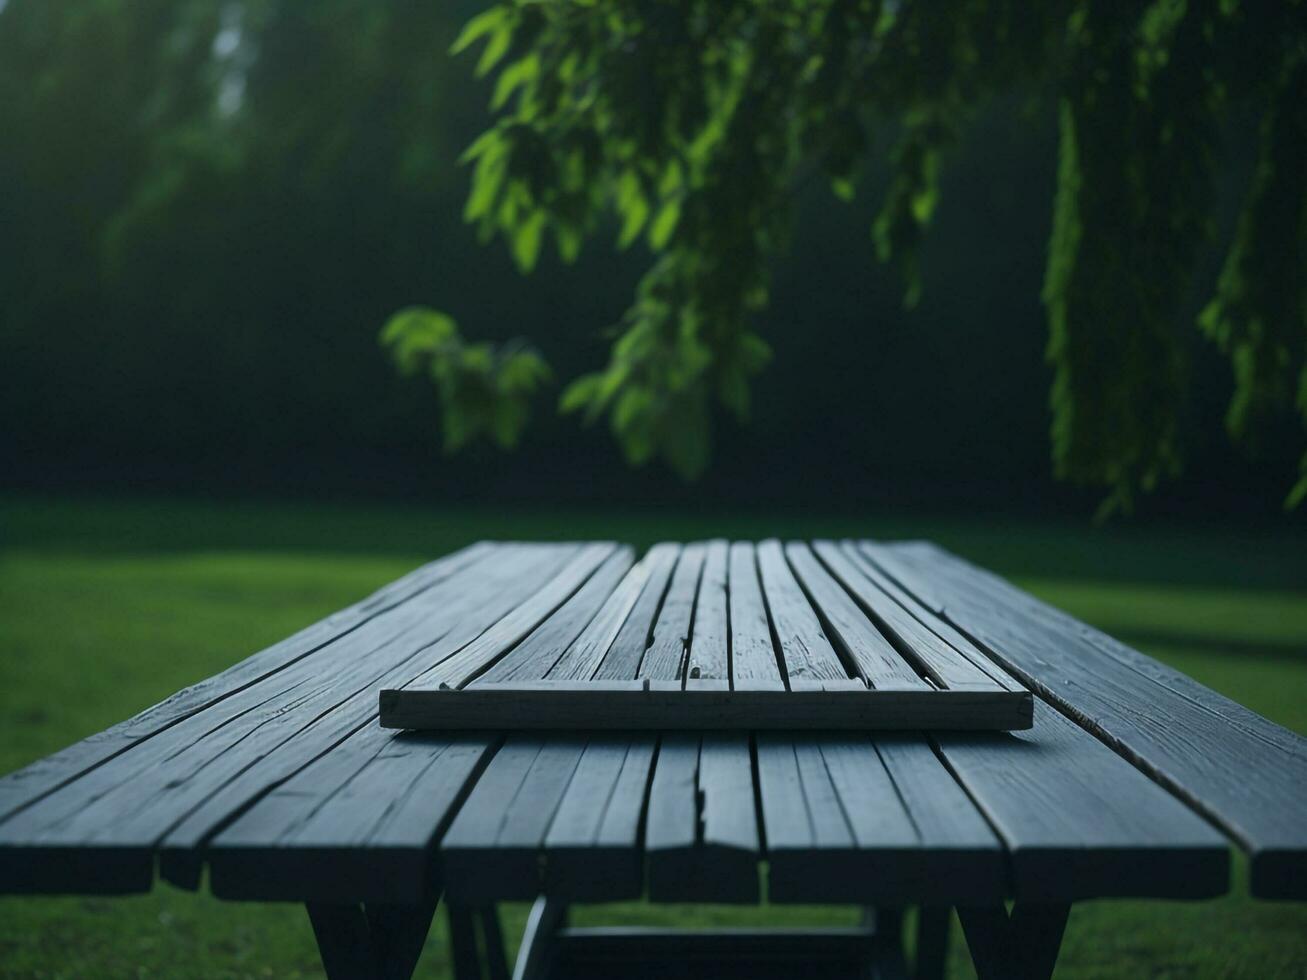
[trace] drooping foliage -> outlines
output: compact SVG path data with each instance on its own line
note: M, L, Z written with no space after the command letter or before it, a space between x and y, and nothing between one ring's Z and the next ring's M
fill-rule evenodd
M1033 4L1009 0L961 0L948 4L862 0L515 0L494 5L468 23L453 50L477 52L476 72L493 77L493 124L464 154L473 176L465 214L487 238L502 237L521 270L529 272L549 244L570 261L588 236L614 228L619 248L644 240L652 262L615 331L609 362L565 388L561 408L608 420L631 462L659 457L690 477L709 462L712 404L747 415L751 380L769 359L769 346L750 324L768 298L769 268L784 252L797 189L815 177L852 201L868 161L883 156L893 172L870 228L872 253L903 268L907 306L919 296L918 245L939 205L939 176L952 144L987 99L1020 86L1048 94L1060 103L1060 159L1044 294L1050 330L1052 453L1058 476L1105 489L1110 510L1180 471L1184 449L1178 432L1187 397L1185 301L1194 287L1216 291L1201 317L1202 330L1229 355L1236 381L1228 425L1233 438L1252 444L1268 417L1294 401L1307 419L1307 4L1204 0L1108 4L1077 0ZM1262 144L1246 207L1218 284L1193 283L1197 254L1213 233L1213 189L1225 117L1234 110L1262 117ZM510 443L525 412L499 420L488 403L458 407L440 376L446 406L466 413L458 431L483 429ZM530 379L512 390L518 400L543 376L541 368L521 372L512 353L488 369ZM402 344L408 315L386 327L390 342ZM1307 495L1307 460L1303 474L1291 499Z

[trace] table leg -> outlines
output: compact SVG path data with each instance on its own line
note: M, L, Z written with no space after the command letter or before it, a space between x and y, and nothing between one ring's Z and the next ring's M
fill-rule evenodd
M548 975L552 958L555 932L567 921L567 907L564 902L542 896L535 902L529 915L518 954L512 980L537 980Z
M863 924L877 939L869 968L874 965L875 975L884 980L906 980L908 974L903 947L903 911L896 908L868 908L863 909Z
M333 980L409 980L418 961L436 908L437 897L416 905L305 903L327 977Z
M979 908L959 908L958 913L979 980L1050 980L1069 914L1068 904L1027 904L1017 903L1009 914L1002 905Z
M509 980L510 976L497 906L492 904L482 907L479 911L488 980Z
M948 942L951 920L951 909L947 907L921 907L918 911L916 934L916 949L913 975L915 980L946 980Z
M480 958L478 953L473 912L470 907L448 904L447 909L449 929L450 953L452 972L455 980L482 980Z

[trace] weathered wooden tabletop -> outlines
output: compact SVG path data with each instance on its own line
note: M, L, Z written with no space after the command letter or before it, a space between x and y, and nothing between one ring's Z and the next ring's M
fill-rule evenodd
M478 544L419 569L367 599L123 722L0 780L0 893L122 893L148 890L157 875L193 890L207 865L212 892L224 898L403 904L444 896L467 905L550 894L564 900L747 901L994 906L1002 901L1065 902L1101 896L1210 897L1228 890L1230 840L1248 852L1255 896L1307 898L1307 741L932 545L855 542L762 545L710 543L653 547L637 564L631 549L614 543ZM926 646L989 677L1011 676L1037 694L1033 729L1014 733L821 734L680 732L615 734L396 733L376 724L378 692L451 672L509 676L547 651L561 651L550 677L674 677L729 654L739 676L779 684L778 661L817 679L839 668L839 651L859 636Z

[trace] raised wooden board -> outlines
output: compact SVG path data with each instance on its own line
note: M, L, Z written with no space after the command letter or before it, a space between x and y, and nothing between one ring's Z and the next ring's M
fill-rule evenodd
M471 646L503 649L492 662L479 652L447 659L404 686L384 687L379 696L380 725L389 729L452 730L1025 730L1032 725L1033 696L964 641L931 628L886 579L851 559L832 543L712 542L659 546L633 566L628 553L616 550L543 627L513 643L479 640ZM552 580L540 606L557 606L561 592Z
M646 686L645 682L553 682L546 680L528 684L487 684L463 690L418 688L380 692L380 723L383 728L422 730L720 730L1022 730L1031 728L1033 704L1029 692L921 691L875 691L856 682L827 684L796 690L736 690L688 685L683 689Z

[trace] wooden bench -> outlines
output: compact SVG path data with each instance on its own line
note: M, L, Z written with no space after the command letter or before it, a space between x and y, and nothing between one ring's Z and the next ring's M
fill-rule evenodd
M1213 898L1229 889L1229 839L1249 853L1253 895L1287 900L1307 897L1307 741L930 544L658 545L639 561L617 544L478 544L419 569L366 599L132 718L0 780L0 892L110 894L148 891L157 876L194 890L207 868L209 887L219 898L305 902L330 976L408 976L441 896L446 899L458 976L504 973L494 902L540 898L518 964L521 976L607 974L616 958L678 956L720 976L725 955L756 976L758 953L783 963L787 947L829 953L832 964L877 961L888 975L902 964L898 910L920 905L917 976L941 976L947 908L957 907L980 976L1049 976L1071 902L1100 897ZM804 648L817 666L848 631L919 635L1012 676L1038 695L1031 729L1012 733L633 732L399 733L377 726L378 691L408 685L446 664L487 676L549 648L587 677L599 663L613 679L638 677L648 664L676 678L716 641L710 629L728 637L729 663L764 665L774 643ZM568 904L641 897L657 902L855 903L878 911L876 929L770 939L732 933L678 939L652 932L568 929ZM839 620L820 621L809 599L815 582L842 595ZM720 591L701 566L725 551Z

